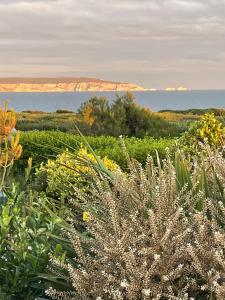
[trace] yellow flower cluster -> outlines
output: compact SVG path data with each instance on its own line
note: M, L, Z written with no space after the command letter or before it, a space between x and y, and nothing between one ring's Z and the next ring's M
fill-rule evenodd
M16 116L14 110L8 111L8 106L6 101L3 109L0 109L0 134L1 138L4 137L8 136L11 132L14 127L15 129L16 121Z
M15 113L12 109L12 111L8 111L7 101L4 106L4 109L0 109L0 161L0 165L3 167L8 166L15 160L19 159L21 155L22 151L22 146L19 144L20 134L18 131L14 136L11 131L15 128L16 122L16 118Z
M22 146L19 144L20 134L18 131L14 136L12 132L16 125L16 116L14 110L8 111L8 106L6 101L3 109L0 109L0 163L1 173L0 190L2 189L4 181L6 175L6 171L9 166L12 165L13 161L17 160L20 158L22 151Z
M90 213L86 211L84 212L83 213L83 221L85 222L89 222L91 218Z
M77 154L77 155L82 158L85 158L93 162L96 162L96 159L94 155L90 153L88 153L87 149L84 147L82 145ZM116 163L105 156L105 157L102 158L102 160L106 168L111 171L115 171L118 170L119 166ZM87 167L87 171L90 171L90 169L91 168Z
M73 186L79 186L80 190L85 190L88 184L88 180L86 175L90 175L95 172L90 163L96 163L96 157L91 153L89 153L85 147L81 146L76 154L71 153L67 150L57 156L56 160L48 160L47 165L42 165L36 173L37 177L41 180L47 176L47 188L48 192L56 195L60 197L64 196L64 194L67 198L72 188L73 190ZM103 157L102 161L107 169L113 172L119 169L119 166L115 162L111 160L106 157Z
M225 137L225 128L223 128L222 123L221 123L215 118L214 114L206 114L202 117L201 122L201 126L198 130L198 134L201 139L201 140L205 141L211 146L217 146L223 143L223 141Z

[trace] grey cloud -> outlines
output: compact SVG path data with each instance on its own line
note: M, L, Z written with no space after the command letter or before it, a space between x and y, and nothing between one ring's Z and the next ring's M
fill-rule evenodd
M194 88L207 87L205 82L209 83L211 78L213 87L222 87L225 74L225 1L220 0L114 0L110 2L103 0L14 0L0 1L0 76L94 76L115 80L132 81L148 86L162 87L171 83L189 85ZM206 72L208 72L208 80L204 81ZM218 73L219 75L218 82L214 81Z

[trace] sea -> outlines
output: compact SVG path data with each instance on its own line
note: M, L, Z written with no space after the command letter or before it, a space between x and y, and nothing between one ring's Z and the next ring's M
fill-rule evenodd
M111 102L116 99L116 95L123 95L123 92L48 92L43 93L15 92L10 93L4 92L0 94L0 103L3 103L7 99L9 103L9 108L13 107L18 112L27 110L38 111L53 112L60 109L64 109L73 111L77 111L81 104L95 96L106 97ZM137 103L154 111L165 110L183 110L195 108L221 108L225 109L225 90L196 90L192 91L159 91L153 92L149 91L137 92L133 92Z

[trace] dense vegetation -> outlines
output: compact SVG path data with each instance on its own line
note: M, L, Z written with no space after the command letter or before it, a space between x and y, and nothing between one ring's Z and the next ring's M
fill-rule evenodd
M67 149L76 153L83 141L82 136L69 134L56 131L43 131L41 132L31 131L21 133L20 142L23 147L23 151L21 159L17 164L17 166L25 167L28 158L32 157L34 166L38 166L41 162L45 162L50 158L54 158L58 154L64 150ZM158 152L160 157L164 158L166 153L165 148L172 148L175 144L175 140L171 139L158 139L148 138L140 139L133 137L131 138L124 138L127 149L131 156L139 161L139 162L144 163L148 155L156 156L156 149ZM102 157L107 156L119 164L122 168L126 168L126 158L122 150L120 138L116 138L111 136L101 136L97 137L93 136L88 136L86 139L96 153Z
M77 114L72 112L73 113L66 113L65 111L58 113L57 112L53 113L49 113L38 111L23 111L25 112L17 113L18 122L17 120L17 129L22 131L39 130L39 131L46 130L59 130L63 132L74 132L75 128L75 124L77 123L78 119Z
M76 133L76 127L77 125L84 135L98 135L117 136L122 135L142 138L146 136L149 136L157 138L162 137L176 137L186 130L189 122L198 119L198 116L190 114L161 113L157 113L145 108L139 106L136 102L132 94L128 93L122 96L117 96L114 102L110 104L106 98L102 97L95 97L82 104L77 113L64 110L59 110L54 113L50 113L26 111L18 114L17 129L25 131L26 130L58 130L69 133Z
M7 300L87 299L106 300L110 299L127 300L139 299L176 300L219 300L225 298L225 269L224 265L225 253L225 172L224 153L225 129L221 122L212 114L203 115L197 123L193 123L179 139L163 138L155 139L157 128L162 136L165 124L173 126L181 120L178 113L176 121L169 121L174 115L165 113L164 119L140 108L127 96L109 107L105 99L93 99L82 106L78 114L62 111L55 113L63 121L75 118L87 118L86 125L97 136L85 136L57 131L39 131L13 132L16 122L16 114L6 108L0 111L0 237L0 299ZM128 137L99 136L107 125L105 121L105 112L109 118L116 116L107 130L117 130L115 136L121 133ZM143 124L157 124L148 137L147 128ZM33 119L45 113L34 113ZM136 137L145 132L143 140ZM115 127L111 126L117 118L118 122ZM132 120L137 121L133 127Z

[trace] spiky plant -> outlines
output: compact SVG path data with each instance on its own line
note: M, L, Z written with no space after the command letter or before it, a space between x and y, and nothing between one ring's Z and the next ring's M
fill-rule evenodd
M156 299L160 300L177 299L223 299L225 294L225 268L224 261L225 255L224 204L221 200L224 194L225 182L225 166L222 154L218 153L211 153L200 166L183 160L182 154L177 154L175 167L169 156L162 164L155 166L151 157L147 159L146 167L142 168L140 164L129 159L130 173L125 175L120 171L115 172L113 177L95 173L91 191L87 196L78 189L74 191L75 204L79 203L88 214L82 225L86 227L85 235L75 229L66 233L74 251L74 260L66 259L62 262L52 257L52 266L62 270L62 277L72 284L74 290L62 292L51 288L45 293L54 299Z

